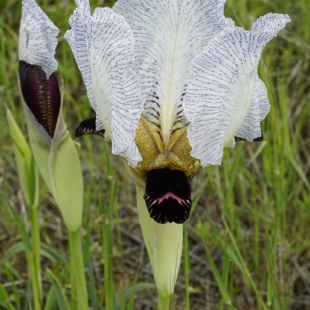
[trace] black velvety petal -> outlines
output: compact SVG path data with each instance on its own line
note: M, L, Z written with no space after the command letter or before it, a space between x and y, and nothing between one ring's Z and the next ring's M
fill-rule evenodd
M189 218L192 201L191 200L191 189L185 173L179 170L171 170L166 168L164 169L155 169L148 172L146 178L146 190L144 196L145 202L151 217L158 223L163 224L169 222L174 222L180 224L184 223Z
M105 130L104 129L100 130L96 130L96 117L91 117L93 118L89 118L82 121L78 127L75 132L75 136L78 137L85 135L91 134L98 135L102 137L104 137Z
M35 65L31 65L23 61L19 61L19 75L22 92L25 102L34 115L37 120L44 128L51 138L53 138L60 109L61 99L59 87L57 79L54 73L50 75L49 79L46 78L46 74L40 66Z

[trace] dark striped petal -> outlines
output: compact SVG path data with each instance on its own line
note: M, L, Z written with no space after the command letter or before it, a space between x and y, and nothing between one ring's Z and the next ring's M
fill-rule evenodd
M59 86L55 73L51 74L47 80L46 74L40 66L35 65L31 65L23 61L19 61L19 75L21 88L24 100L36 119L44 128L50 137L53 138L60 109L61 101Z
M162 224L174 222L180 224L184 223L189 218L192 201L191 200L191 189L185 173L179 170L171 170L167 168L163 169L159 169L148 171L146 179L146 190L144 196L145 202L151 217L158 223Z

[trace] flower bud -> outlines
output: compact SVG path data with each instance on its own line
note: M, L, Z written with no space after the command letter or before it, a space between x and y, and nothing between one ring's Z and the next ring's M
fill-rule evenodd
M48 78L42 68L37 65L31 65L23 61L19 61L19 72L20 84L24 100L37 121L45 130L49 137L53 138L60 109L61 100L58 82L55 73L52 73Z
M75 231L81 228L83 204L83 184L81 168L77 151L67 129L61 112L62 106L62 92L59 87L55 73L57 62L54 57L57 41L58 29L48 18L34 0L23 0L22 17L20 29L19 52L20 59L19 68L19 79L31 147L36 164L48 188L60 209L66 225L69 231Z

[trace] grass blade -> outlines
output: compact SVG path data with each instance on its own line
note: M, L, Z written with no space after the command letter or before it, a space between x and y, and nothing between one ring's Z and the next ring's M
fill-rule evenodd
M67 310L68 308L68 304L67 299L62 288L60 283L56 276L52 273L52 271L48 269L47 272L48 275L54 289L55 294L57 299L59 310Z

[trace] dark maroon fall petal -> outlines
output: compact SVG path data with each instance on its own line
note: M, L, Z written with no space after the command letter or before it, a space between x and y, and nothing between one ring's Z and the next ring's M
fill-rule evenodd
M46 78L46 74L40 66L35 65L31 65L23 61L19 61L19 75L22 92L25 102L34 115L37 120L44 128L50 137L53 138L61 105L61 99L59 87L56 75L54 73L50 75L49 79Z
M192 201L191 200L191 189L185 173L179 170L171 170L167 168L163 169L155 169L148 172L146 178L146 190L144 196L145 202L151 217L158 223L162 224L174 222L180 224L184 223L189 218Z

